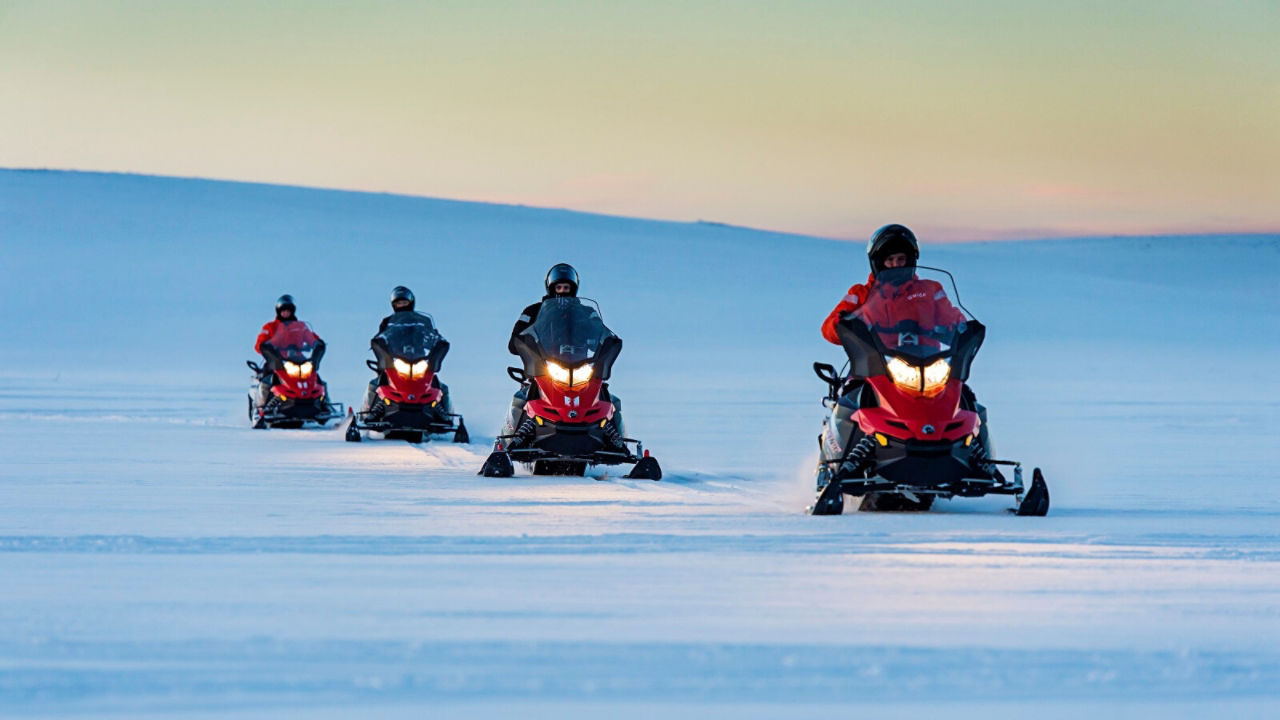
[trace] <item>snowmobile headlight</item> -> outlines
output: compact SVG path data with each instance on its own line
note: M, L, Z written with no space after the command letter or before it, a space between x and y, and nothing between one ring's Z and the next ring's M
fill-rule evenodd
M310 361L306 361L299 366L300 373L301 377L305 378L310 377L313 371L314 367L313 363Z
M286 372L289 377L298 378L301 373L301 369L299 365L290 361L284 361L284 367Z
M547 371L554 383L574 389L580 389L589 383L593 373L593 368L590 362L573 369L568 369L553 361L547 361Z
M572 371L572 379L571 388L576 389L580 388L589 383L593 373L593 368L591 364L587 363L577 368Z
M429 364L428 359L422 359L412 365L413 378L420 378L424 376L428 368Z
M546 365L548 374L552 378L553 382L568 386L571 380L571 375L570 371L557 363L553 361L547 361Z
M412 378L412 367L408 362L399 358L394 358L392 364L395 371L400 375L407 378Z
M922 385L922 376L920 368L910 364L895 356L888 359L887 368L892 378L898 386L911 391L920 392Z
M949 362L944 358L939 358L928 366L924 368L923 374L924 382L924 391L926 394L935 393L941 390L949 378L950 368Z

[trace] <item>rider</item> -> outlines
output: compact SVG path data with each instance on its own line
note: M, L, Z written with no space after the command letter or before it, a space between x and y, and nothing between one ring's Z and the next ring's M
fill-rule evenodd
M513 327L508 346L509 352L514 355L519 355L515 339L527 329L534 324L545 301L557 297L577 297L579 282L577 270L567 263L558 263L550 268L544 282L546 293L541 300L526 307L523 311ZM510 413L504 433L515 432L531 388L536 388L531 378L521 385L513 397ZM622 420L620 399L609 392L607 383L602 383L602 399L607 397L614 406L613 424L619 439L626 437Z
M296 315L296 308L293 297L287 293L277 299L275 306L275 318L264 324L255 342L255 352L262 353L262 348L265 343L269 345L268 341L280 327L297 321Z
M572 266L566 263L560 263L553 266L546 275L545 282L546 293L541 300L526 307L517 320L512 330L509 342L509 353L517 354L515 339L535 322L544 301L556 297L576 297L578 290L578 274Z
M296 307L293 297L289 294L284 294L278 298L275 304L275 318L263 325L255 343L255 351L263 355L265 361L262 370L259 374L259 397L265 399L269 388L276 383L277 379L275 372L276 362L279 358L279 351L269 341L278 331L300 321L296 316ZM316 335L312 361L318 364L325 351L325 342Z
M377 334L370 341L371 347L378 345L385 345L386 342L382 335L390 323L405 324L424 323L433 326L430 316L415 311L416 300L411 290L404 286L396 286L391 293L390 302L393 312L381 320ZM369 410L377 401L377 388L388 383L385 372L379 371L377 375L369 384L364 403L364 410ZM452 408L447 385L443 384L437 374L432 382L442 391L441 403L447 413L452 413ZM440 343L447 343L441 338Z
M410 313L413 315L401 317L415 317L419 319L430 319L426 315L415 311L416 300L411 290L404 286L396 286L392 292L390 300L393 314L383 318L380 324L379 333L385 330L388 324L401 313Z
M853 285L822 324L822 335L831 343L841 345L835 327L843 316L863 308L874 295L895 302L908 302L920 297L939 313L938 324L950 324L965 321L965 316L950 303L941 284L932 280L917 277L914 272L919 256L918 242L913 232L901 224L889 224L877 230L868 242L867 255L871 270L866 283ZM834 415L841 426L841 436L846 437L851 429L851 415L858 407L865 379L850 376L840 390L840 399ZM986 408L978 403L972 390L965 384L962 390L962 407L977 411L981 420L979 438L988 455L992 454L987 428Z

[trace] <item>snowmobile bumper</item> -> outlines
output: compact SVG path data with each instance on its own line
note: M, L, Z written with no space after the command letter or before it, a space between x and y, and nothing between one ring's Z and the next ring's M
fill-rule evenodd
M878 476L868 479L845 480L841 482L841 493L860 496L872 493L895 492L901 493L908 492L920 495L930 494L943 496L978 497L990 494L1017 495L1023 493L1023 488L1016 484L1001 483L995 480L967 479L946 484L926 483L899 483L888 481Z
M977 497L989 494L1019 495L1023 489L1020 481L1011 483L996 475L989 474L973 467L973 455L969 446L963 442L906 440L877 435L874 462L866 477L841 478L841 492L855 496L879 492L908 492L949 496Z
M460 415L446 413L440 408L426 404L392 403L378 410L356 413L354 426L361 430L370 430L384 433L402 431L421 432L436 434L455 432L461 420Z
M581 423L557 423L539 419L535 424L532 445L538 449L550 454L563 457L583 457L593 455L605 448L604 428L598 423L585 424Z
M661 473L656 460L647 456L634 439L623 438L621 449L612 448L606 438L605 428L599 423L557 423L544 420L534 424L533 434L528 443L517 447L507 447L506 452L512 462L535 463L542 461L586 463L592 465L636 464L640 472L631 476L652 479L660 479ZM637 450L632 454L627 443L637 443ZM518 440L517 436L503 436L498 440Z
M593 465L613 465L638 462L641 458L629 452L624 452L601 450L593 452L570 454L553 452L539 447L529 447L510 450L506 451L512 461L522 463L532 463L545 460L560 461L578 461Z
M331 420L342 417L345 413L343 403L328 403L321 399L287 399L274 396L265 406L259 409L258 421L269 427L298 427L307 422L314 422L322 425Z
M875 450L875 474L894 484L919 484L921 478L927 478L930 485L951 485L972 474L970 466L971 454L963 442L902 440L881 434L876 439L878 444Z

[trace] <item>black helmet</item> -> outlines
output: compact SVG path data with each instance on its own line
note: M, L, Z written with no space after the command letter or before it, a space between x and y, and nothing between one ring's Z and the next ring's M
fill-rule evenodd
M390 300L393 311L400 311L395 307L396 301L407 300L409 303L407 310L411 311L415 309L416 300L411 290L404 286L396 286L392 292Z
M883 269L883 261L891 255L898 253L905 253L908 257L908 266L912 267L916 265L919 255L917 239L910 229L900 224L889 224L876 231L868 242L867 253L869 262L873 275L878 275Z
M275 304L276 317L279 318L282 310L287 309L293 313L296 318L296 308L293 297L287 293L278 298Z
M545 285L548 296L554 296L553 288L556 283L566 282L571 285L570 295L575 296L577 295L579 283L577 272L572 266L566 263L560 263L555 265L548 271L545 281Z

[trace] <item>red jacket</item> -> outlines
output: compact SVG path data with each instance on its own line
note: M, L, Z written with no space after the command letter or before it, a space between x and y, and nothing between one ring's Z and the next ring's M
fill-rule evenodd
M881 285L874 287L868 297L874 296L874 302L868 300L862 314L863 320L873 326L887 325L897 319L908 318L913 319L926 329L938 326L952 326L965 320L964 314L953 305L947 297L944 287L937 281L918 277L899 285L892 286Z
M865 303L868 296L875 283L874 275L870 273L865 284L856 284L850 287L845 297L835 306L822 325L822 333L824 338L835 345L841 345L836 330L836 325L843 315L855 310Z
M859 309L866 303L873 292L882 292L881 300L869 309L882 316L893 307L895 315L911 305L916 307L912 314L920 318L923 325L951 325L965 320L965 316L949 302L942 284L930 279L915 278L901 285L882 288L875 281L874 275L869 275L867 283L854 285L823 322L822 332L825 339L834 344L841 344L835 328L842 316ZM873 324L890 322L888 316L864 318L868 322Z
M287 323L277 318L270 321L263 326L255 342L255 352L261 353L261 346L275 335L278 330L287 324L297 322L302 322L295 317L290 319ZM303 328L308 327L303 322Z
M255 352L260 353L262 344L272 337L281 323L280 319L274 319L263 325L254 345Z

